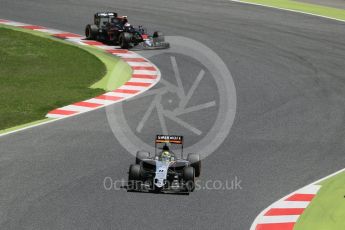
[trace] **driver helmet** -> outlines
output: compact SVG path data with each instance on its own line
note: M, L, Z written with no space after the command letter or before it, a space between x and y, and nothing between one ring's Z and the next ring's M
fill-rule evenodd
M122 19L123 17L123 21L125 24L128 23L128 19L127 16L123 16Z
M171 157L171 155L169 151L163 151L161 155L161 160L164 161L170 161Z
M170 161L171 157L171 154L168 146L165 144L162 149L163 150L161 154L161 160L166 161Z

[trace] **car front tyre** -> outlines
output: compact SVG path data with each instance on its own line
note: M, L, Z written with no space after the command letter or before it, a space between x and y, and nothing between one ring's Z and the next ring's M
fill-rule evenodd
M130 165L128 179L128 189L126 190L137 190L141 179L141 169L140 165L134 164L136 165Z
M195 169L192 167L185 167L183 171L183 177L185 184L186 189L189 193L190 192L194 191L195 187Z
M195 170L195 176L198 177L200 176L201 170L201 163L200 156L199 154L191 153L187 155L187 161L191 162L190 163L190 166L194 168Z

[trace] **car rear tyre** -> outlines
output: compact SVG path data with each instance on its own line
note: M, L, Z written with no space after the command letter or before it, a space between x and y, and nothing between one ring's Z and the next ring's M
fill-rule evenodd
M130 33L124 32L120 34L119 39L119 44L122 49L126 49L130 48L130 43L132 36Z
M144 159L145 159L149 158L150 154L150 153L143 151L138 151L136 155L136 164L140 164L140 162Z
M91 24L87 25L85 29L85 33L86 39L91 40L95 40L97 36L98 31L98 27L95 25L89 25Z
M194 168L195 170L195 176L198 177L200 176L201 170L201 163L200 156L199 154L191 153L189 155L188 153L187 159L190 163L190 166Z
M192 167L185 167L183 171L183 178L185 183L186 189L189 191L187 192L192 192L195 188L195 169Z

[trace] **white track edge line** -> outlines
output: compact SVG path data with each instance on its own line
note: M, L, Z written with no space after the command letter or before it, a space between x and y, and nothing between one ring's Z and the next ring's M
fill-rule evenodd
M303 14L307 15L312 16L323 18L331 20L339 21L340 22L344 22L345 24L345 20L335 18L321 15L317 14L310 13L297 10L295 10L284 8L267 5L258 3L254 3L238 0L229 0L227 1L233 2L245 4L259 6L275 9L279 10L286 11ZM335 9L337 9L336 7Z
M276 224L287 223L296 222L299 217L299 215L280 215L278 216L265 216L261 219L259 224L271 224L275 223Z

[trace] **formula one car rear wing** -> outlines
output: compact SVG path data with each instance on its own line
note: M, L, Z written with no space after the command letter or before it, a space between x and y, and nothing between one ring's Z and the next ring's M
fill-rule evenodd
M169 135L157 135L156 138L156 143L166 143L179 144L183 145L183 136Z
M106 17L113 16L111 17L116 17L119 15L115 12L99 12L94 15L97 17Z

